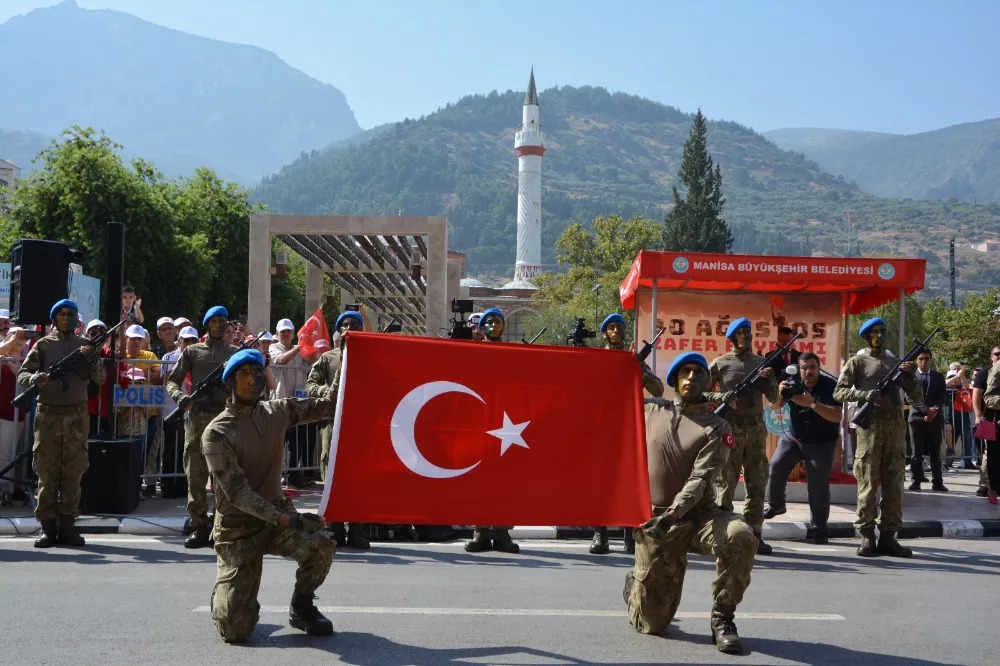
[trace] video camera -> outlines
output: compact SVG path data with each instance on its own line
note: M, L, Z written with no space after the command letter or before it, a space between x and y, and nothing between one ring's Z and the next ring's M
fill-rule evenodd
M792 397L806 393L806 388L800 375L798 366L794 364L790 364L784 369L787 376L784 381L789 385L781 391L781 397L785 402L790 401Z
M474 306L474 302L470 299L462 299L452 298L451 310L454 314L451 320L451 329L447 337L451 339L468 340L474 339L473 334L473 327L467 320L466 315L472 313Z
M578 347L586 347L585 339L590 338L596 338L597 332L587 330L585 326L585 318L577 318L570 331L567 335L567 344Z

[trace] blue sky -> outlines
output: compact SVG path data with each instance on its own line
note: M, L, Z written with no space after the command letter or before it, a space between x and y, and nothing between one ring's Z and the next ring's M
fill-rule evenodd
M294 67L343 91L363 128L426 114L467 94L525 88L529 68L534 65L540 90L557 85L596 85L635 94L691 111L700 106L709 117L733 120L762 131L786 127L825 127L911 133L1000 116L1000 71L996 51L1000 1L839 0L835 3L782 0L646 1L552 0L456 1L429 0L77 0L80 7L119 9L158 24L215 39L259 46L274 52ZM55 4L54 0L0 0L0 22L35 8Z

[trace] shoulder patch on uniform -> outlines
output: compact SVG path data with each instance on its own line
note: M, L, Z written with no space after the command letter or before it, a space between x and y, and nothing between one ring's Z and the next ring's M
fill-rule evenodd
M725 432L722 438L723 444L732 450L735 446L735 440L733 436L730 432Z

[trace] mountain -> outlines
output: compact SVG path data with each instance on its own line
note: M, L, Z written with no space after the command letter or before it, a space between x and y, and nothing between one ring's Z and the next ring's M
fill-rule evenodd
M0 158L13 163L22 169L22 177L26 177L28 173L33 167L31 162L39 152L49 145L51 137L34 132L24 131L17 131L0 129Z
M828 171L858 184L861 189L876 195L925 199L944 199L955 198L963 201L1000 202L1000 118L952 126L929 132L911 135L898 135L818 129L783 129L763 134L782 148L799 151Z
M31 54L4 71L0 112L0 127L37 132L54 136L73 124L102 129L129 150L155 162L167 176L190 173L204 163L250 184L307 150L346 138L361 130L342 92L303 74L264 49L212 40L161 27L115 10L84 10L71 1L13 17L0 26L0 42L8 53Z
M467 252L467 268L474 272L511 275L516 235L517 163L513 148L513 133L519 128L524 92L468 96L418 120L405 120L360 144L308 153L260 183L253 196L275 213L387 215L446 215L449 222L449 247ZM932 257L931 268L942 280L951 229L959 230L969 242L1000 237L1000 206L976 206L963 203L881 199L864 193L796 153L782 150L754 131L733 122L715 121L708 123L709 148L723 171L727 218L734 230L736 252L778 254L842 254L845 250L848 211L853 212L863 252ZM554 241L570 221L588 222L603 213L642 214L661 220L672 202L671 192L693 116L649 100L592 87L548 89L539 96L547 149L542 163L543 263L555 269ZM999 259L970 251L969 266Z

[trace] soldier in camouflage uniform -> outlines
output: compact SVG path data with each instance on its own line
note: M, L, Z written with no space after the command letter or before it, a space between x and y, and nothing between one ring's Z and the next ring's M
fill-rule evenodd
M519 546L511 540L509 531L513 527L487 527L475 526L472 540L468 541L464 547L467 552L474 553L486 551L491 549L506 553L515 554L519 552ZM486 342L497 342L501 340L505 325L504 313L499 308L490 308L483 312L477 326L479 333Z
M646 440L650 492L654 517L634 532L636 547L634 570L627 575L623 594L630 622L637 632L651 634L664 632L679 607L689 552L717 558L717 574L712 586L713 606L710 624L713 640L721 652L740 653L742 648L734 621L736 608L750 582L757 542L752 529L739 515L720 508L714 502L713 485L736 443L727 422L710 411L703 393L709 382L708 364L701 354L689 352L676 357L667 374L667 384L676 390L674 402L656 398L647 399L645 406Z
M626 323L621 314L613 313L605 318L600 327L602 335L605 341L605 349L625 350L626 346ZM655 397L662 397L664 392L663 382L656 376L644 362L640 361L643 373L643 384L646 391ZM607 535L607 527L595 527L593 540L588 552L592 554L607 554L610 550ZM631 528L626 528L624 532L625 550L630 553L634 553L635 548Z
M907 558L912 556L912 551L896 542L895 535L902 527L902 494L904 481L906 424L898 388L892 388L888 394L880 395L874 388L892 369L894 364L887 361L885 350L887 326L882 317L865 321L858 333L870 346L864 353L851 357L842 368L833 396L839 402L873 403L870 424L868 428L856 427L857 441L853 471L858 487L857 517L855 524L862 536L861 544L857 551L858 556L871 557L881 554ZM914 404L923 400L923 390L915 378L913 363L902 363L901 386ZM880 482L882 487L879 523L879 537L877 546L875 540L876 518L879 514L876 508L876 495Z
M719 506L728 512L733 510L733 500L742 469L746 494L744 516L758 540L758 554L770 554L773 550L762 538L764 502L769 470L766 449L767 431L764 422L764 398L773 403L778 400L778 387L772 368L763 368L748 392L738 396L731 391L765 359L753 352L751 325L748 319L740 318L728 326L726 337L732 342L734 349L714 359L710 368L710 385L717 390L705 394L709 401L729 404L731 408L724 416L731 427L736 444L718 481Z
M333 626L314 605L314 594L328 574L336 546L323 531L325 521L313 513L297 513L292 502L283 495L281 481L285 450L285 432L289 427L333 417L336 409L336 387L330 387L319 398L260 400L266 386L264 360L259 351L247 349L232 355L222 375L232 394L223 411L211 421L202 435L201 449L215 482L216 500L214 535L218 575L211 597L211 613L220 634L226 642L242 642L251 635L259 619L258 593L264 555L277 555L294 558L299 564L289 611L289 625L315 635L333 635Z
M306 381L306 392L309 397L322 397L332 386L335 390L339 386L341 359L345 340L344 335L349 331L362 331L364 324L362 316L357 311L346 311L339 316L335 324L335 330L341 335L339 348L324 352L311 368ZM370 543L365 534L365 525L361 523L350 523L345 533L343 523L331 523L330 531L337 543L359 549L370 549ZM324 482L329 463L333 426L332 421L321 430L321 446L320 469Z
M209 471L201 451L201 437L206 427L225 407L229 392L224 386L220 386L194 404L182 387L189 373L194 387L239 349L225 342L224 337L228 322L228 312L223 306L215 306L207 311L202 324L209 329L207 342L189 345L183 351L167 380L166 387L170 396L181 410L189 410L186 416L183 462L188 484L188 496L187 509L191 532L184 544L186 548L201 548L210 544L210 536L206 485L209 479Z
M26 357L17 378L22 387L39 386L34 427L33 465L38 480L38 493L35 517L40 524L42 533L34 543L34 547L45 548L56 545L83 546L85 541L75 528L74 522L79 513L82 478L89 465L87 438L89 429L88 398L88 380L99 386L105 382L106 374L98 350L90 346L89 339L74 334L78 316L78 307L72 300L62 299L51 308L50 317L57 330L38 340ZM83 353L83 360L64 376L68 389L64 390L62 381L49 382L48 369L78 349Z

